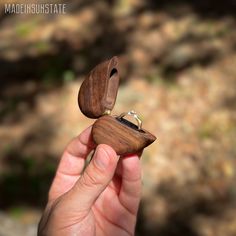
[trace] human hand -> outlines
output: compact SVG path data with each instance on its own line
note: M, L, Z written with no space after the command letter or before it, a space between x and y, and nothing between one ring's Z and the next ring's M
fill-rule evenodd
M90 152L95 148L91 138L91 127L89 127L78 136L71 141L65 150L60 161L56 174L49 192L48 202L39 224L38 231L38 236L55 236L59 235L74 236L111 235L113 236L134 235L136 221L138 208L141 196L141 166L139 158L137 154L119 158L113 149L107 145L103 144L98 145L91 161L84 171L85 160Z

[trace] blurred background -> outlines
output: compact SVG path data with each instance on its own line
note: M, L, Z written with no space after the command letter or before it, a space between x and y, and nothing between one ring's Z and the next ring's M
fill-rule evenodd
M180 236L227 236L236 235L236 172L236 1L198 0L153 1L149 0L50 1L46 3L66 3L66 15L5 15L4 10L4 3L29 3L25 0L17 1L2 0L0 4L0 169L0 236L35 236L38 221L46 202L47 192L53 177L59 159L64 148L70 139L78 134L86 127L94 122L81 114L77 105L77 93L84 76L98 63L115 55L119 55L121 80L117 101L112 113L117 114L134 109L143 118L145 128L157 136L157 141L145 150L142 158L143 170L143 196L137 224L137 235ZM30 1L37 3L42 1Z

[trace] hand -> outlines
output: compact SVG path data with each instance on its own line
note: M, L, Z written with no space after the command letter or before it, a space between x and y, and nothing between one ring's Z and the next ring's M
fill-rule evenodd
M38 235L61 236L79 235L83 236L102 235L113 236L134 235L137 213L141 195L141 167L138 155L132 155L119 158L113 149L107 145L103 144L98 145L91 161L83 172L86 157L95 147L91 138L91 127L89 127L76 138L72 140L65 150L56 173L55 177L49 192L49 197L47 205L39 224Z

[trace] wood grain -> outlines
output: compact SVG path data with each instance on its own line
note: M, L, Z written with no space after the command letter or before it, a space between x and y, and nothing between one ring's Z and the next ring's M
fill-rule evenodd
M155 141L156 137L144 129L138 130L137 126L124 119L110 116L103 114L107 110L112 110L114 106L116 99L119 84L118 63L117 57L114 57L102 63L95 67L87 76L81 85L78 97L78 103L81 110L84 115L90 118L99 118L94 124L92 130L92 134L95 144L105 144L109 145L120 155L124 155L133 153L137 153Z
M97 120L94 124L92 129L92 133L93 139L96 144L106 144L110 146L115 150L117 154L122 155L130 154L132 153L136 153L140 151L149 145L156 140L156 137L147 131L142 129L141 132L137 129L132 128L118 121L117 118L111 116L105 115Z
M97 118L103 115L106 110L112 110L115 103L119 85L118 62L118 57L114 57L96 66L87 76L81 85L78 97L78 102L80 109L84 115L90 118Z

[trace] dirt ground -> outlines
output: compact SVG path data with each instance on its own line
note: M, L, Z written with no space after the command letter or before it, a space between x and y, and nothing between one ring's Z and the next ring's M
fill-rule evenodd
M236 210L235 206L236 192L235 182L236 152L236 36L235 28L236 20L232 12L231 1L225 1L224 8L216 2L214 6L192 1L177 1L172 7L162 1L158 4L139 0L122 0L118 1L81 1L68 3L68 14L62 16L22 15L0 16L0 76L1 80L0 107L0 235L5 236L28 235L35 235L38 220L45 203L48 189L63 149L70 139L78 134L94 121L83 116L77 105L77 93L85 74L99 62L114 55L119 55L121 80L116 104L111 114L119 114L125 111L134 110L141 115L144 127L156 135L157 141L145 150L142 157L143 173L143 196L137 226L137 235L182 236L230 236L236 235ZM0 3L0 10L5 7Z

